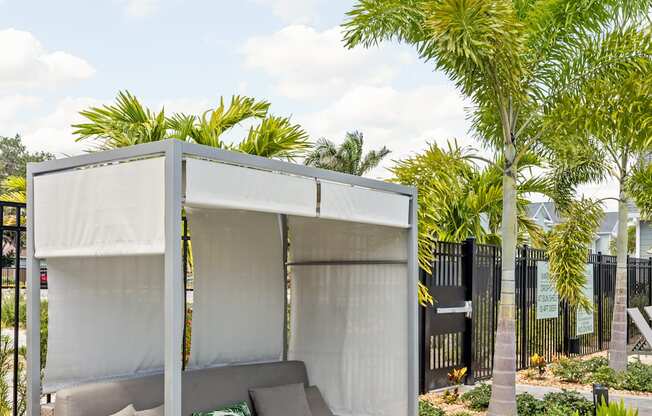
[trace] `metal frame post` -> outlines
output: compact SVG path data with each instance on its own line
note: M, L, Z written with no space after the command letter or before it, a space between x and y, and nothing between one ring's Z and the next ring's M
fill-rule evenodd
M417 244L418 234L417 212L418 206L416 189L414 189L410 200L409 219L410 226L407 240L408 248L407 252L408 256L408 284L407 296L408 314L407 313L408 324L408 416L417 416L418 412L418 405L419 369L418 322L418 295L417 291L419 270L417 258L418 258L418 248Z
M41 411L40 406L41 387L40 370L40 261L34 257L34 174L32 166L28 164L27 171L27 271L26 277L27 329L27 358L26 362L27 392L27 416L40 416Z
M600 250L597 254L596 260L597 260L594 266L594 285L596 285L598 293L598 302L597 306L598 312L598 340L599 350L603 350L604 336L604 330L603 319L604 321L603 302L604 292L602 274L602 266L603 258L602 253Z
M181 416L182 408L182 357L184 314L183 310L185 291L181 274L183 269L182 265L181 228L179 222L181 218L182 210L182 147L180 142L176 141L166 142L165 159L165 247L164 264L165 276L164 280L165 322L164 332L165 336L164 373L165 386L164 390L165 416Z
M528 306L527 302L528 282L527 276L528 264L528 245L523 245L521 252L521 274L520 278L521 286L520 296L521 308L521 326L520 330L521 340L521 368L527 368L529 363L527 327L528 329Z
M473 283L475 268L475 251L476 243L474 237L469 237L463 242L462 249L462 282L464 286L465 300L473 305ZM463 362L467 369L467 374L465 384L470 385L475 384L474 371L473 336L473 319L474 315L471 311L471 314L465 318L465 326L463 344Z

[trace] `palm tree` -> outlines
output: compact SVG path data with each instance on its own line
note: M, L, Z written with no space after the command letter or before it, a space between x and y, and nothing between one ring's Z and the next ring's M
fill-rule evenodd
M96 150L103 150L129 146L171 138L267 157L274 157L290 160L302 154L309 146L307 133L297 124L292 124L289 118L270 115L268 102L250 97L233 96L226 107L223 97L216 108L205 111L202 115L173 114L167 118L163 109L156 113L143 106L135 96L126 91L117 93L116 104L90 108L79 113L89 121L74 125L73 134L78 135L77 141L92 140ZM238 143L230 144L223 141L221 136L235 126L248 121L260 121L250 128L247 135Z
M565 93L591 83L597 77L615 76L639 64L642 59L649 59L650 35L639 29L641 19L646 19L650 6L649 0L558 1L504 0L357 0L344 25L346 47L375 46L386 40L397 40L414 46L423 59L445 73L474 105L470 111L474 131L479 139L500 154L503 187L502 234L502 280L494 363L492 396L488 414L494 416L516 416L515 385L516 356L515 337L515 264L517 236L517 170L525 155L535 151L557 166L557 200L568 205L577 182L599 179L604 173L593 162L600 161L584 155L584 146L578 146L574 136L561 136L552 132L554 123L549 123L550 110Z
M311 151L304 160L304 164L320 168L327 169L359 176L362 176L379 165L383 158L389 154L390 150L383 146L380 150L375 150L369 151L363 158L363 147L364 143L363 134L357 131L347 133L344 142L338 147L331 141L324 138L319 139Z
M616 75L596 77L579 89L566 93L553 109L565 122L556 125L556 133L572 137L586 131L590 135L583 140L583 146L589 149L603 161L607 175L616 180L619 188L618 205L618 229L616 243L617 266L615 296L611 338L609 353L610 367L617 371L625 370L627 363L627 293L628 211L627 203L630 198L636 202L644 218L652 218L652 169L644 158L652 149L652 58L652 46L648 45L646 51L648 58L640 60L636 68Z
M428 254L433 252L433 240L459 242L473 235L479 243L500 244L500 235L502 203L501 160L492 161L478 156L472 148L458 146L457 142L448 142L446 149L432 144L422 153L397 161L390 170L394 176L394 181L413 186L418 188L419 248L420 266L426 270L430 269L431 260ZM532 155L528 155L525 161L519 165L517 192L519 240L541 244L543 236L541 228L527 215L526 208L529 203L527 196L534 193L550 195L554 192L553 182L548 177L531 175L531 169L542 168L542 160Z
M20 203L26 203L26 181L25 177L19 176L9 176L2 181L1 185L3 192L0 196L0 200L4 201Z

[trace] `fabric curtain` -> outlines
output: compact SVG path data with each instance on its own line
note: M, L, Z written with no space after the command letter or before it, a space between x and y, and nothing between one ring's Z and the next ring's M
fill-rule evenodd
M45 369L44 392L55 392L63 388L106 379L127 378L162 371L164 361L163 326L164 302L163 298L164 286L163 255L88 258L48 258L48 306L49 320L47 360Z
M342 184L327 182L321 182L320 218L324 218L405 228L409 227L409 206L410 200L408 196Z
M295 265L291 269L291 330L289 358L306 362L310 382L319 387L333 412L340 416L392 416L405 414L408 404L408 374L407 265L401 264L313 265ZM330 262L338 260L379 260L404 261L407 257L407 231L397 228L291 217L289 221L291 262Z
M190 208L188 212L194 263L194 292L190 368L201 368L239 363L277 361L281 359L283 348L285 289L283 266L283 254L278 215L266 213L218 209L204 209Z
M221 208L244 209L253 211L281 213L316 217L316 184L314 179L254 169L195 159L187 159L186 164L186 206L210 208Z
M39 258L160 254L164 253L164 157L148 159L42 175L34 177L34 220L35 256Z

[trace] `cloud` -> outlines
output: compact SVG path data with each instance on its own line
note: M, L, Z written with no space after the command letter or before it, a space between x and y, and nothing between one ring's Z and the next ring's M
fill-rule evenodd
M27 112L32 110L40 104L42 100L39 97L16 94L14 95L0 96L0 123L4 126L15 121L17 119L22 116Z
M257 4L271 8L273 15L288 23L308 23L312 22L317 14L317 8L318 0L252 0Z
M50 52L45 49L36 37L29 32L11 29L0 30L0 68L0 89L19 88L52 87L71 81L89 78L95 73L94 68L85 60L63 51Z
M149 16L153 14L158 10L159 6L159 0L121 0L125 5L125 12L127 16L139 18Z
M392 152L379 168L371 173L371 177L386 177L390 175L385 168L391 165L391 160L402 158L424 149L429 141L443 144L448 139L457 138L460 145L474 145L473 141L468 137L464 108L466 103L451 85L428 85L411 89L401 90L388 86L359 86L351 89L324 109L310 113L297 115L295 119L306 128L313 139L325 137L337 143L342 141L347 131L359 130L364 133L366 149L376 149L386 145Z
M72 133L72 124L78 123L84 120L79 114L80 110L102 104L99 100L87 97L66 97L56 103L52 111L40 116L35 117L30 120L15 125L15 131L21 135L27 148L32 151L46 151L51 152L58 156L79 154L90 147L88 143L77 143Z
M242 50L246 68L264 72L275 80L273 87L277 94L295 99L334 98L359 84L372 85L382 85L392 80L400 67L411 61L408 55L395 47L389 46L382 50L376 48L367 50L360 48L349 50L343 47L339 26L323 31L318 31L311 27L300 25L291 25L269 36L249 38Z

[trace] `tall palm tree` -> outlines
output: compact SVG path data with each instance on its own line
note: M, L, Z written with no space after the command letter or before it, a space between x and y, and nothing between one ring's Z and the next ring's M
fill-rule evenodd
M89 121L74 125L77 141L91 140L96 150L103 150L128 146L171 138L267 157L291 159L300 155L309 147L308 135L299 125L293 124L289 118L269 115L269 102L249 97L233 96L227 107L222 97L216 108L205 111L202 115L189 115L178 113L166 116L164 109L155 112L143 106L135 96L126 91L117 93L116 104L90 108L79 113ZM259 122L250 128L247 135L239 142L231 144L222 140L223 134L239 124L250 121Z
M390 170L394 176L394 181L417 187L418 191L419 245L419 258L421 267L429 271L431 260L429 256L433 249L433 241L437 240L459 242L473 235L480 243L500 244L500 236L502 204L502 192L501 161L485 159L477 155L472 148L458 146L456 142L449 142L446 148L432 144L423 152L396 162ZM541 243L543 236L541 228L527 215L528 195L536 193L549 196L554 193L553 183L548 177L531 175L531 170L543 167L541 159L533 155L528 155L525 161L519 166L518 175L517 194L519 241L529 240L536 244Z
M361 132L355 131L347 133L344 141L339 147L331 141L324 138L319 139L311 151L304 160L304 164L320 168L328 169L359 176L362 176L377 166L390 152L385 146L378 150L373 150L363 155L364 138Z
M553 132L555 123L548 122L551 108L567 92L591 83L597 77L615 76L638 65L642 59L649 59L650 34L640 30L640 20L647 18L651 0L608 0L598 1L566 0L542 1L520 0L357 0L344 25L346 46L374 47L386 40L396 40L414 46L423 59L445 73L474 105L470 111L474 130L481 141L497 150L501 156L503 205L502 214L502 283L494 361L492 397L488 414L494 416L516 416L515 385L516 359L515 333L515 265L517 236L517 170L525 155L535 151L560 166L558 174L558 201L568 203L577 182L600 179L605 173L583 155L584 145L577 146L573 136L561 136ZM570 156L578 156L569 163L564 163Z

